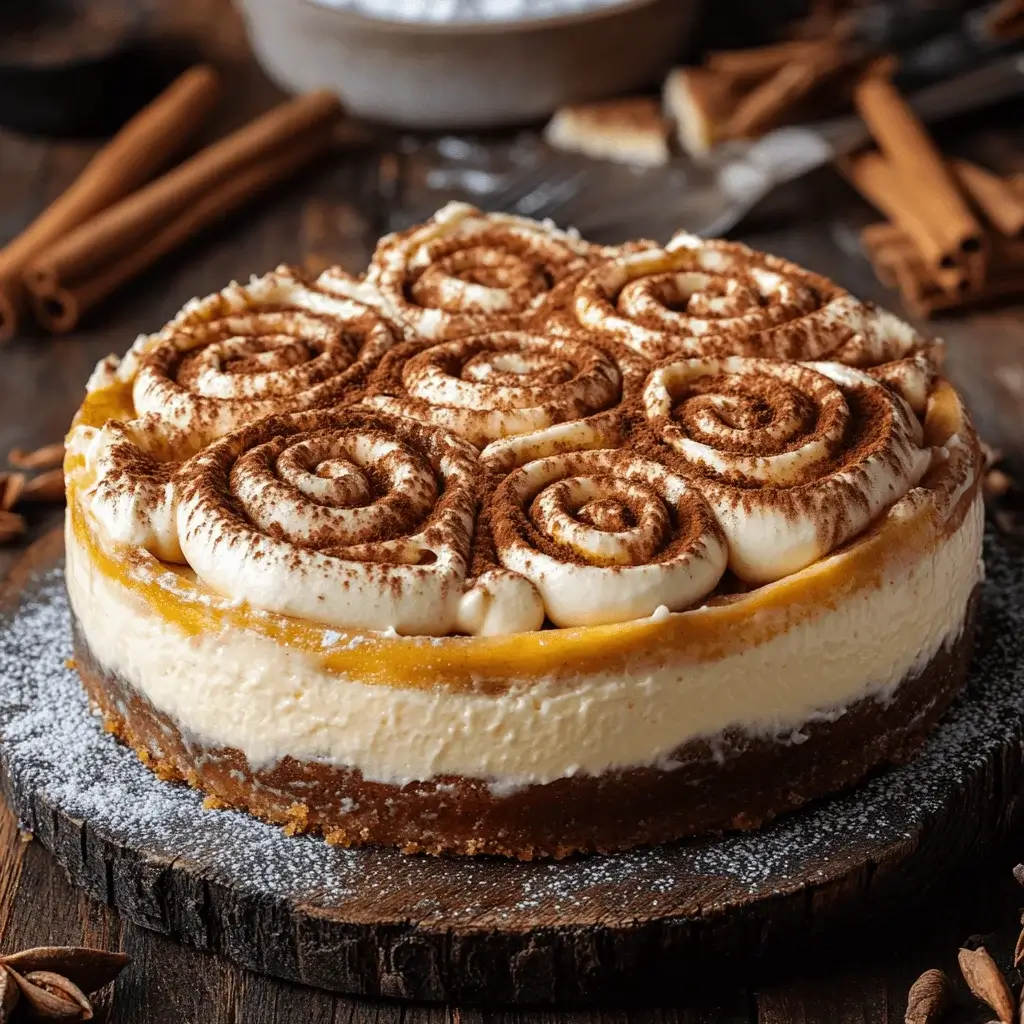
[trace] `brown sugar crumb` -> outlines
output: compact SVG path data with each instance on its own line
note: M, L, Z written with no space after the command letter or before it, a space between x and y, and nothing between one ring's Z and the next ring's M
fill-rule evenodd
M308 830L310 812L307 804L298 802L290 805L285 811L286 823L283 827L284 832L289 835L299 834Z

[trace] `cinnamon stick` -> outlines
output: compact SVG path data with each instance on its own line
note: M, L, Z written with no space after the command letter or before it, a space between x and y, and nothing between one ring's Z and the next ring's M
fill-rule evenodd
M947 240L934 219L934 213L922 199L920 191L900 173L882 154L873 151L863 153L843 161L841 167L852 184L871 203L904 231L912 240L923 261L931 268L936 279L944 290L956 295L971 285L963 263L948 252Z
M220 94L219 80L212 67L201 65L186 71L159 96L127 122L94 157L68 189L27 228L0 252L0 342L15 335L27 304L21 277L24 267L47 246L144 183L181 151L212 110Z
M804 60L818 48L819 44L814 41L800 40L747 49L713 52L707 56L706 65L708 69L733 80L737 84L753 85L774 74L788 64Z
M763 133L780 123L788 111L827 78L838 70L841 58L838 48L829 42L810 50L801 58L786 64L741 100L725 127L724 134L734 138L752 137Z
M855 105L882 151L910 187L922 215L930 224L934 238L940 243L942 254L939 263L950 261L968 269L968 257L984 251L984 231L962 196L952 174L918 117L886 76L873 74L865 76L854 91Z
M1024 5L1018 0L1003 0L985 17L985 28L988 34L994 38L1008 41L1024 37Z
M286 159L294 146L301 149L311 136L328 132L343 112L336 95L327 91L317 91L285 103L205 149L155 181L110 208L37 255L25 272L25 281L34 296L50 295L89 279L106 279L115 267L128 267L134 263L136 251L154 251L154 233L161 232L168 221L175 217L191 223L195 214L189 208L220 187L233 194L231 178L248 175L259 162L279 157L278 164L291 166L293 161ZM81 294L91 294L92 286L85 286ZM253 180L263 179L257 168ZM160 237L179 237L178 231ZM120 271L112 277L124 281Z
M1004 236L1015 236L1024 232L1024 194L1009 181L979 166L964 160L953 160L952 167L959 181L993 226Z
M59 275L51 281L35 279L31 290L38 319L48 329L57 333L67 332L75 327L83 313L165 255L205 228L231 213L263 190L286 178L327 150L331 144L330 126L322 126L274 150L266 159L256 160L233 176L215 181L207 192L194 194L179 214L153 226L143 242L119 252L109 262L95 264L88 273L80 260L76 265L79 274L67 284ZM138 231L133 224L132 237L137 239Z
M1008 296L1024 294L1024 240L1000 238L995 240L987 279L977 289L956 295L942 288L922 259L912 239L896 224L884 222L865 227L861 233L861 239L879 279L884 285L898 287L906 304L917 314L925 317L939 311L947 311Z
M1024 296L1024 273L1019 270L992 272L979 289L971 294L968 301L955 298L942 290L926 285L915 298L906 303L916 315L926 318L940 312L952 312L972 306L984 305L1006 299Z

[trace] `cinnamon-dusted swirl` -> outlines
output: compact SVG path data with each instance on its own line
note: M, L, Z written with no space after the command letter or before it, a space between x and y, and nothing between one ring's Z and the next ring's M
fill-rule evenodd
M922 446L921 428L902 397L861 371L835 363L796 363L736 357L671 361L653 370L644 388L643 407L647 422L635 442L646 451L645 431L656 455L699 488L712 505L729 541L729 567L743 580L756 584L771 582L802 569L854 537L916 485L931 464L931 452Z
M532 459L558 450L608 447L620 443L622 406L637 396L647 371L643 361L621 347L596 345L583 338L550 338L522 331L504 331L444 342L406 342L395 347L384 358L368 384L366 403L394 415L406 416L450 429L486 452L488 457L510 466L521 460L521 450L528 450Z
M403 233L385 237L377 247L364 281L356 283L327 273L320 279L323 288L372 302L374 292L381 308L407 331L409 338L452 339L485 332L516 329L527 325L552 302L552 293L560 283L584 270L591 254L601 252L574 235L528 219L504 214L486 214L467 204L451 202L426 223Z
M195 457L183 479L177 522L183 556L201 579L219 591L260 608L346 628L441 636L456 630L476 512L479 469L474 448L446 431L360 409L298 413L268 418L224 437Z
M490 502L489 519L496 556L502 566L530 580L541 595L548 618L557 626L593 625L625 621L650 615L661 607L674 612L694 604L713 590L726 568L727 552L724 537L707 502L685 479L665 467L634 454L601 450L549 456L530 462L508 475L498 486Z
M652 361L672 356L740 355L797 360L829 360L862 367L901 358L924 345L924 341L911 327L885 311L861 302L828 280L780 258L755 251L741 244L680 235L665 249L655 249L610 259L590 270L575 287L573 305L576 321L586 328L613 339Z
M356 390L396 338L379 314L355 300L329 295L303 283L283 266L274 272L191 303L158 334L138 339L118 372L132 382L133 401L138 415L153 417L188 440L192 451L245 423L276 413L334 405Z

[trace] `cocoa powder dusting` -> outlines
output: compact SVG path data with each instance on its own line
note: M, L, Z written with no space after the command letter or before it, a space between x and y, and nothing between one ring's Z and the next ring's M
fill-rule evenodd
M366 276L356 282L374 308L352 302L348 316L254 299L237 285L173 321L140 356L137 394L159 413L138 421L108 452L116 471L100 481L105 494L134 494L143 508L165 499L169 483L198 510L185 533L210 516L212 544L243 550L256 561L270 557L260 538L277 545L291 571L302 574L311 551L338 560L338 588L349 587L349 563L380 567L381 587L415 586L445 549L460 553L472 578L502 564L498 553L513 539L565 564L619 566L668 561L721 531L705 493L724 494L741 511L769 505L793 521L810 514L829 549L848 536L852 512L867 508L871 463L899 473L907 453L891 440L901 428L889 389L837 382L787 360L839 357L854 366L870 360L858 326L822 312L848 293L819 275L736 243L682 239L667 253L644 241L606 250L529 222L474 213L449 224L438 221L381 240ZM645 380L675 358L738 356L757 366L699 373L671 394L667 412L654 416L644 407ZM604 562L551 535L546 502L584 533L614 535L619 551ZM508 481L537 456L562 459L561 475L522 500ZM926 366L906 369L896 360L875 374L897 393L903 379L932 390L939 377ZM773 457L813 452L795 473L775 483ZM832 479L842 499L823 512L811 491L821 480ZM522 447L481 460L482 448L520 432ZM620 280L636 254L662 269ZM690 481L683 496L665 500L670 474ZM572 499L571 481L582 476L592 484L587 500Z

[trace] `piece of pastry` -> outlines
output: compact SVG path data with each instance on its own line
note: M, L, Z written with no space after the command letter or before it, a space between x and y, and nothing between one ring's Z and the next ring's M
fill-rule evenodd
M706 155L722 137L722 133L738 103L734 78L700 66L688 66L673 69L663 82L662 99L664 112L674 125L679 146L685 152L697 158Z
M635 97L568 106L559 109L545 128L544 137L551 146L596 158L612 160L642 166L659 166L669 160L668 127L655 98Z

